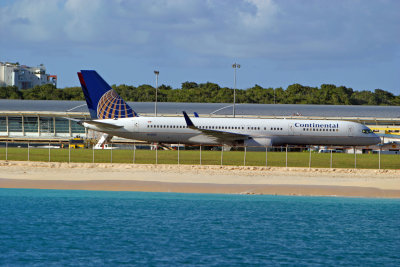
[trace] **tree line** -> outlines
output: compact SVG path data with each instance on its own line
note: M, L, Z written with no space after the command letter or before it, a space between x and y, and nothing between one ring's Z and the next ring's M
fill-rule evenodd
M323 84L319 87L304 86L300 84L291 84L286 89L280 88L264 88L258 85L252 87L247 89L236 89L236 95L237 103L275 104L321 104L344 105L400 105L400 96L381 89L358 91L342 86L336 86L332 84ZM221 87L218 84L209 82L205 83L183 82L181 88L174 89L170 86L164 85L159 86L158 91L158 102L192 102L215 103L229 103L233 102L233 88ZM21 90L14 86L0 87L0 99L52 100L85 100L81 87L69 87L62 89L58 89L52 85L47 84L29 89ZM153 102L155 99L155 89L153 86L144 84L137 87L123 84L112 86L118 93L121 97L127 101L140 102Z

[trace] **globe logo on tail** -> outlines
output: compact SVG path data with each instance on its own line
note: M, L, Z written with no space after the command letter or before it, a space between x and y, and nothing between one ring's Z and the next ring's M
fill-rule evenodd
M99 101L97 107L97 117L100 119L108 119L119 118L136 117L131 107L119 96L115 90L111 89L104 94Z

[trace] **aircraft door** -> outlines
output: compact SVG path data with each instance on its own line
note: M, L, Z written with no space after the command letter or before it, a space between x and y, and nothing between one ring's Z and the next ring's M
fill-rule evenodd
M288 135L294 135L295 131L295 127L294 124L290 123L288 129Z
M133 123L134 123L133 130L135 132L140 132L140 126L139 128L140 123L139 125L139 120L134 120Z
M348 135L351 137L355 136L354 135L354 127L353 126L349 126L348 129Z

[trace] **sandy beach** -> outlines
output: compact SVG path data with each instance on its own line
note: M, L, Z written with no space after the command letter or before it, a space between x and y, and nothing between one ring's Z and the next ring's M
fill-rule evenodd
M400 170L313 169L303 168L295 168L227 166L212 166L129 164L53 163L39 162L14 162L0 161L0 188L70 189L89 190L132 191L196 193L262 194L324 196L378 197L393 198L400 198Z

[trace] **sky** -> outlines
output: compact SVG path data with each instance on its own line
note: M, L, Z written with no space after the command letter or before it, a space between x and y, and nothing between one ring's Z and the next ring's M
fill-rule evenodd
M199 83L214 82L223 87L234 87L234 71L231 65L236 62L242 66L237 71L237 88L249 88L257 84L263 87L286 87L291 84L298 83L309 86L318 86L325 84L343 85L359 91L381 89L400 95L400 0L189 0L27 0L0 0L0 62L16 62L30 66L45 65L48 73L58 75L58 88L80 86L76 73L82 69L95 69L110 84L125 84L137 86L143 84L155 85L154 69L159 71L159 83L179 88L184 81L193 81Z

